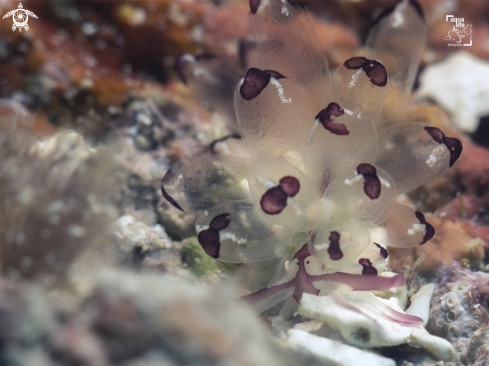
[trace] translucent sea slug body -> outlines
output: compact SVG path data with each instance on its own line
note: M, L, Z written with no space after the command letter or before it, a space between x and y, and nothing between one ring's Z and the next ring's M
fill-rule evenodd
M447 137L438 128L417 122L399 121L413 84L426 28L421 9L415 1L402 1L384 14L370 34L363 55L349 58L331 75L325 58L305 13L298 7L284 0L251 1L250 21L261 63L251 66L235 89L235 107L240 135L220 140L212 145L213 154L199 156L187 164L176 163L162 179L163 196L178 209L200 212L196 224L198 239L207 254L223 262L243 263L242 271L248 274L251 293L244 297L261 311L289 297L299 302L304 293L316 295L330 287L331 283L341 283L354 290L384 290L405 284L402 275L383 276L388 256L387 246L406 248L424 244L436 234L421 212L396 203L395 198L444 173L460 156L462 148L459 140ZM399 313L396 322L419 325L421 318ZM186 78L192 78L192 69L203 66L186 62Z

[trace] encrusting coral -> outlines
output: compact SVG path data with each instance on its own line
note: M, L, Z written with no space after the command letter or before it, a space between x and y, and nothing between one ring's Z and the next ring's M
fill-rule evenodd
M489 353L489 274L480 272L474 272L461 268L457 263L447 266L441 266L437 274L438 282L434 292L430 314L430 320L427 327L433 334L448 339L454 346L460 359L460 363L466 365L487 365Z
M290 297L301 303L303 294L328 296L329 301L344 309L351 307L368 319L372 308L378 307L381 321L371 320L381 340L370 342L375 346L388 345L386 327L403 327L407 334L400 343L417 334L434 339L422 327L423 319L403 312L402 308L384 304L374 295L349 291L381 291L404 286L403 275L387 275L388 246L405 248L423 245L436 234L421 212L395 202L396 195L408 192L444 173L455 163L463 150L459 139L448 137L439 129L417 121L406 121L403 115L413 85L426 30L422 9L416 1L404 0L384 12L369 36L363 54L348 59L330 75L328 65L305 13L291 2L250 0L250 21L260 59L258 64L250 68L235 89L235 108L240 136L223 139L213 145L213 154L199 156L187 164L179 163L172 166L162 181L162 195L179 210L200 212L195 224L199 241L207 255L224 262L243 263L242 270L248 277L250 294L243 297L261 312ZM453 357L453 347L439 338L442 350L434 356L445 360ZM192 64L187 64L186 78L192 77Z

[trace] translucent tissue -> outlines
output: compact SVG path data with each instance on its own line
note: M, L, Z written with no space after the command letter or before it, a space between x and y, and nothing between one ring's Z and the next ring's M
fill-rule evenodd
M299 301L304 293L318 295L326 283L341 283L354 290L380 290L404 284L403 276L384 277L388 256L387 247L411 247L426 244L436 233L422 213L395 203L396 196L414 189L447 171L461 154L462 146L459 140L445 136L441 130L418 121L406 121L401 114L412 87L426 30L421 7L414 1L402 1L383 15L370 34L362 54L352 55L330 75L325 55L304 12L286 0L251 0L250 20L261 65L250 69L235 87L234 100L240 138L221 139L214 145L216 154L198 157L189 164L176 163L162 180L163 196L178 209L199 212L195 227L199 241L206 253L220 261L244 264L243 270L270 272L272 266L279 266L282 279L273 276L250 289L258 290L244 297L261 311L290 296Z

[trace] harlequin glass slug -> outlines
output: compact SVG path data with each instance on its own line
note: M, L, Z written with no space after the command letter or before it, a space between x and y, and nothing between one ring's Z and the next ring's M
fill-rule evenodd
M188 163L176 163L162 179L162 195L179 210L199 212L195 225L199 242L207 255L224 262L243 263L242 272L249 276L250 295L243 297L261 312L290 296L299 302L304 293L317 295L333 283L341 283L353 290L384 290L405 284L403 276L381 276L387 267L388 247L411 247L426 244L436 233L422 213L395 202L395 198L446 172L461 154L462 146L459 140L445 136L441 130L418 121L407 122L399 117L412 89L426 30L422 9L415 1L402 1L384 13L368 37L365 48L358 55L352 55L331 74L324 55L304 11L285 0L250 0L250 21L261 62L249 68L236 87L234 98L239 134L212 143L212 154L198 156ZM196 60L179 65L187 80L199 83L199 74L194 71L205 67ZM419 318L398 314L404 323L419 323Z

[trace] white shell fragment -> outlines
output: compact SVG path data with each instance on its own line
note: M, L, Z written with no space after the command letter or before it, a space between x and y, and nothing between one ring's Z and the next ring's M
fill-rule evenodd
M363 350L343 344L339 342L310 334L305 331L297 329L288 330L288 336L287 343L293 349L303 353L309 354L325 362L329 365L336 366L395 366L395 361L381 356L369 351Z
M468 52L461 51L453 54L443 61L439 63L428 66L420 75L420 87L417 93L418 98L428 97L433 99L444 108L451 112L457 127L466 132L470 133L475 131L478 125L480 117L489 114L489 91L487 87L487 82L489 79L489 63L475 56Z
M428 322L429 316L429 311L431 298L434 290L434 284L428 284L423 286L419 289L417 293L410 298L411 302L410 308L406 309L406 313L415 316L422 318L423 320L422 326L425 327Z
M325 322L334 329L339 331L347 343L362 348L385 347L399 345L405 343L415 347L421 346L439 360L448 361L453 359L455 352L453 346L447 341L441 338L430 335L422 326L413 324L402 324L398 321L393 321L382 315L381 307L390 305L390 303L386 304L369 292L342 292L336 291L330 295L325 297L304 294L299 307L299 314L316 320ZM402 317L401 309L397 307L396 311Z

